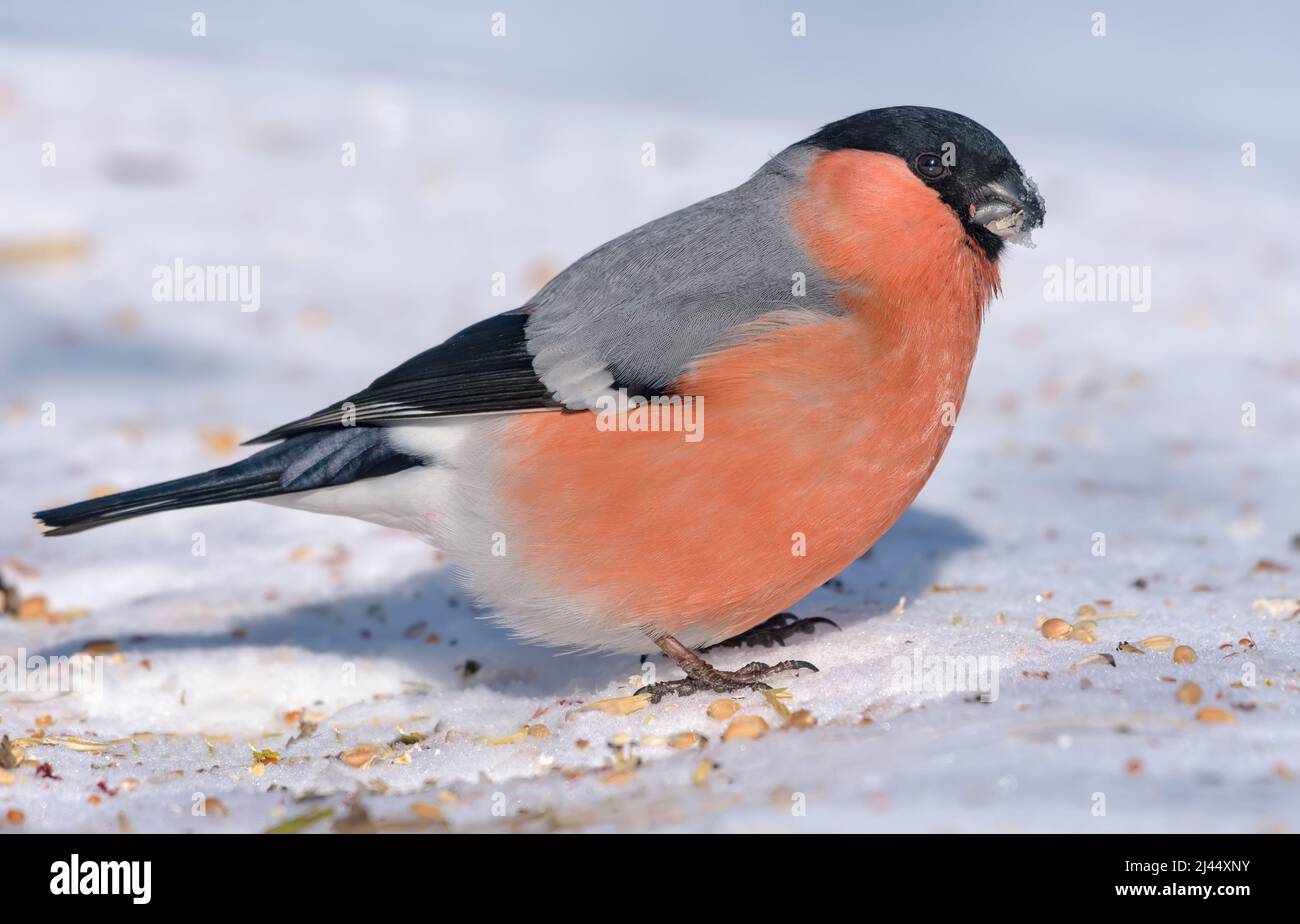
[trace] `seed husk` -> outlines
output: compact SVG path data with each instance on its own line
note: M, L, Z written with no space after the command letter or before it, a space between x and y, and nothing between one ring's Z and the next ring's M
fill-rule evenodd
M372 745L359 745L340 753L340 759L349 766L356 768L365 768L371 765L378 756L378 750Z
M1104 664L1114 668L1116 664L1114 657L1108 653L1098 653L1089 656L1075 663L1072 667L1077 668L1097 664Z
M722 735L723 742L739 739L758 740L770 729L768 724L761 716L744 715L735 717Z
M1092 643L1097 641L1096 628L1096 623L1085 621L1074 626L1069 636L1070 640L1086 643Z
M1184 645L1179 645L1174 651L1172 657L1174 662L1186 664L1197 662L1197 657L1196 652L1190 646Z
M578 711L587 711L598 710L610 715L621 716L633 713L649 705L651 698L649 694L638 694L629 696L618 697L591 702L580 707Z
M1187 682L1182 685L1176 693L1176 699L1181 703L1191 705L1199 703L1202 697L1202 691L1199 685L1193 682Z

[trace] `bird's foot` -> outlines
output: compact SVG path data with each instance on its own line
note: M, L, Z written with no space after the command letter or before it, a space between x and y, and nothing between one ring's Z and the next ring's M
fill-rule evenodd
M794 613L784 612L772 617L740 634L700 650L708 651L718 648L754 647L761 646L767 648L777 645L784 647L787 639L796 634L814 634L818 624L825 624L840 630L838 624L828 618L821 617L797 618Z
M686 668L688 676L679 680L658 682L638 690L637 694L645 693L650 695L652 703L657 703L667 695L689 696L701 692L727 693L748 690L763 691L771 688L762 678L790 671L803 670L819 671L812 663L800 660L787 660L771 665L760 662L752 662L735 671L720 670L700 660L699 666L693 665Z

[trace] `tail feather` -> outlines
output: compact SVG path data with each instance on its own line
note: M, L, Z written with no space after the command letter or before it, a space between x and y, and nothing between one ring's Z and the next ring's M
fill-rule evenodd
M424 462L389 447L380 428L358 428L299 434L236 463L191 476L34 513L47 536L66 535L136 517L169 510L263 498L349 483L357 480L391 474Z

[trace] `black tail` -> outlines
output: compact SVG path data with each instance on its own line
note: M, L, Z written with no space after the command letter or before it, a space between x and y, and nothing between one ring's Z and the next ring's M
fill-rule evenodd
M211 471L35 513L47 535L65 535L156 512L242 500L257 499L342 484L397 472L423 462L389 447L380 428L360 427L299 434L238 462Z

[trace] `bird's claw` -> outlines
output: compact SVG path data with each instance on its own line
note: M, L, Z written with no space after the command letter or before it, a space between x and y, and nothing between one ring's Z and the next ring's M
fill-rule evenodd
M784 612L776 615L740 634L702 649L705 652L718 648L752 647L761 646L767 648L777 645L784 647L787 638L797 633L814 634L817 624L825 624L840 630L839 625L827 617L812 617L800 619L792 613Z
M658 682L638 689L635 695L649 694L653 703L657 703L666 695L688 696L701 692L729 693L744 690L762 691L771 689L770 685L764 682L760 678L795 670L810 670L818 673L818 668L809 662L800 660L789 660L770 665L760 662L752 662L735 671L725 671L710 667L695 672L680 680Z

